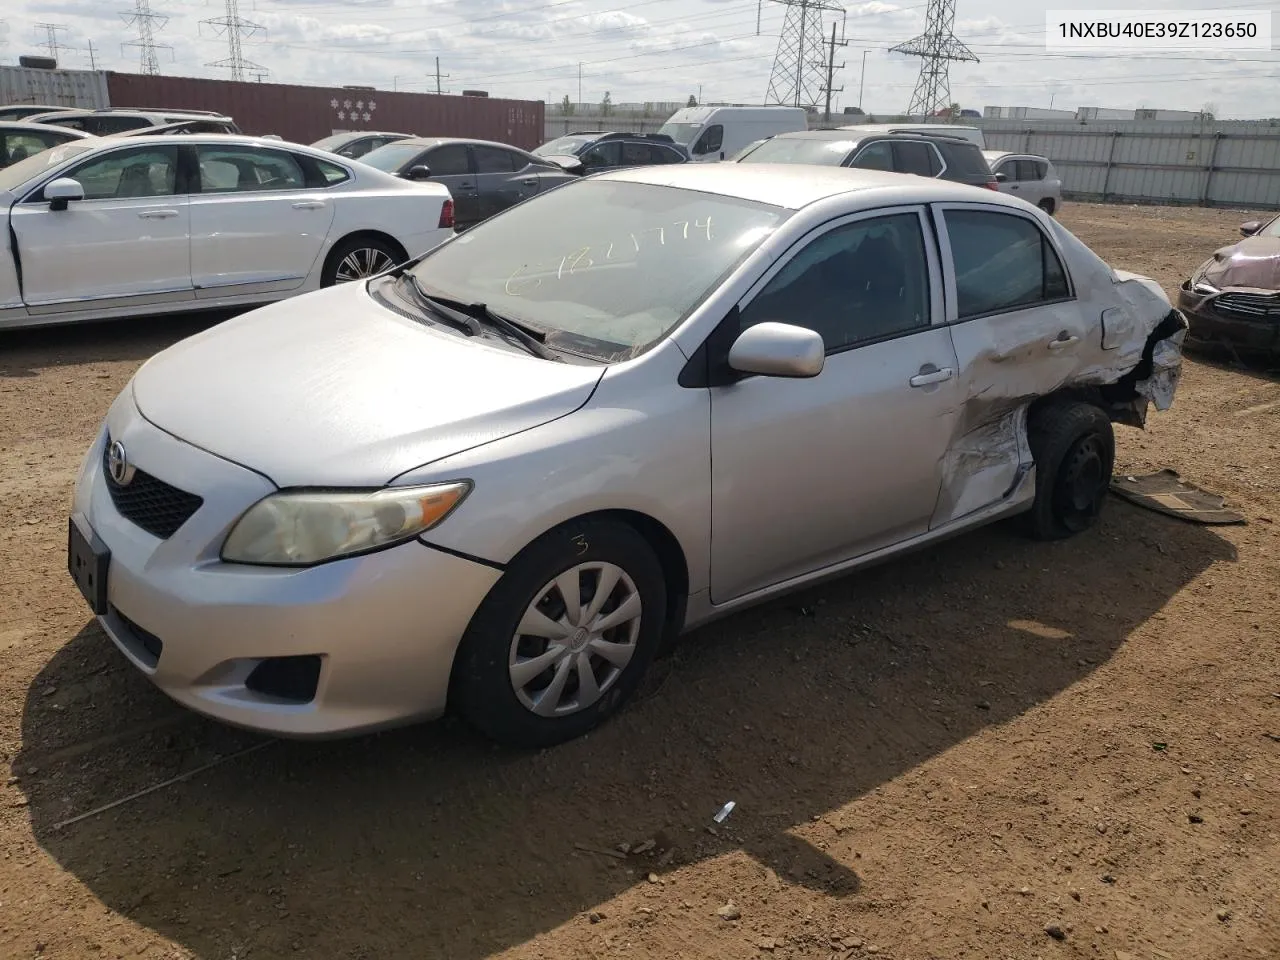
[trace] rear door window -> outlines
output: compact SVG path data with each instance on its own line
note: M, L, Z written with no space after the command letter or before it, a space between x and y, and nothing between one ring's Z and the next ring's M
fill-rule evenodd
M954 264L959 319L1029 307L1070 297L1064 268L1054 249L1038 226L1028 218L996 211L946 209L944 216Z
M939 172L940 168L933 150L929 144L921 142L897 141L892 144L895 163L895 169L899 172L929 177L933 177Z
M475 161L477 174L511 173L523 168L526 164L523 159L519 157L511 151L493 147L478 145L472 148Z

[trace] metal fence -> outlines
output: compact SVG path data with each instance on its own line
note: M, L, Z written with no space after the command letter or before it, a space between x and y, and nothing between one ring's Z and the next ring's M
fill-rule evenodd
M1052 160L1062 176L1064 196L1081 200L1195 205L1258 209L1280 209L1280 122L1098 122L1094 123L981 120L974 123L983 129L988 149L1011 150L1045 156Z

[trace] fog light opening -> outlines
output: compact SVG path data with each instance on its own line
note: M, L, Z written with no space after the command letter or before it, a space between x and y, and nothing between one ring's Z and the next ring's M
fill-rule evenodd
M315 699L321 668L321 657L317 655L305 655L268 658L261 661L250 673L244 682L245 687L257 694L296 704L310 703Z

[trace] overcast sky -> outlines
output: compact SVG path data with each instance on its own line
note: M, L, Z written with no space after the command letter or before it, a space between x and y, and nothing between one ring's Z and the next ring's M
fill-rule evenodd
M371 84L383 89L434 90L435 57L440 57L443 90L484 89L496 96L559 100L566 94L578 99L580 65L582 99L597 103L608 90L614 102L681 101L701 91L703 101L763 102L786 7L764 0L757 36L757 0L259 0L240 0L240 16L263 29L243 42L244 56L268 69L267 80L328 85ZM985 105L1197 109L1211 105L1219 117L1247 118L1280 115L1275 99L1277 58L1273 52L1087 55L1044 51L1045 11L1078 8L1270 10L1280 4L1255 0L1182 0L1107 2L1100 0L958 0L955 33L981 60L951 65L952 100L980 111ZM848 46L839 51L837 107L862 103L868 113L905 110L920 62L885 49L918 34L924 27L927 0L849 2L842 25ZM88 67L91 40L101 69L137 71L138 49L121 45L138 36L117 11L128 10L139 0L5 0L0 7L0 62L15 64L20 53L42 53L46 32L38 23L59 23L60 62L67 67ZM172 46L159 51L161 73L192 76L227 75L208 64L228 57L227 38L202 20L226 15L226 0L150 0L152 10L169 18L155 38ZM827 32L833 15L824 14Z

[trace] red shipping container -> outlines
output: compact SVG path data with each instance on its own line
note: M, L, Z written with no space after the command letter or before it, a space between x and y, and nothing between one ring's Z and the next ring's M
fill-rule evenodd
M374 130L426 136L453 136L492 140L531 150L543 142L545 104L535 101L280 84L107 72L107 89L111 107L207 110L230 115L245 133L256 135L275 134L289 141L308 144L339 130Z

